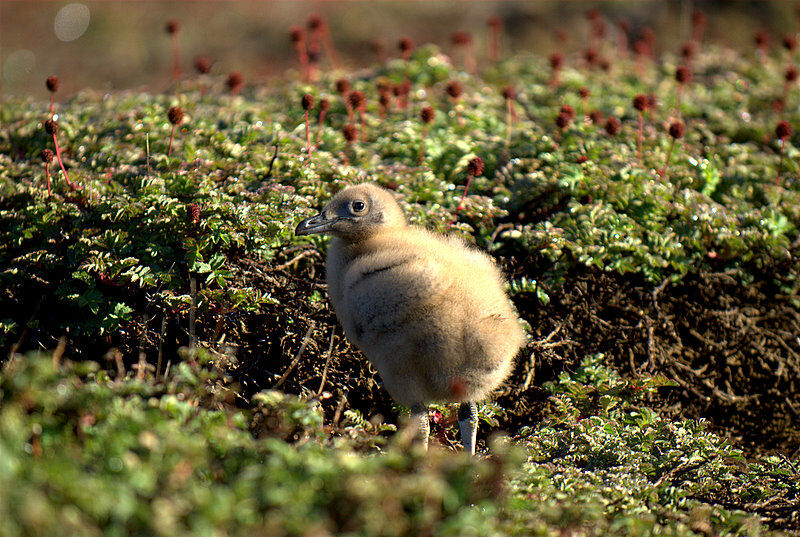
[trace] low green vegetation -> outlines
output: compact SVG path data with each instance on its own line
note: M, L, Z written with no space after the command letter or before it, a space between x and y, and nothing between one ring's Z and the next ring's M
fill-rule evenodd
M250 535L256 533L279 535L343 534L348 535L550 535L556 533L651 535L760 535L769 533L754 514L725 508L728 504L792 515L771 499L796 497L800 488L792 463L776 456L748 463L740 450L708 431L703 420L672 421L638 402L645 393L667 383L662 378L626 382L592 356L576 372L548 385L550 409L543 423L523 429L515 439L495 438L489 459L474 459L436 447L427 455L411 444L408 432L387 436L395 427L367 421L351 410L334 429L326 426L318 402L268 390L252 397L253 406L245 411L232 405L231 387L207 360L182 362L164 381L129 374L113 379L94 362L58 363L49 355L22 356L6 366L0 379L0 422L3 484L2 523L3 535Z
M355 74L325 72L315 84L287 78L227 95L221 81L183 80L167 94L83 92L56 106L59 144L76 191L64 181L55 160L49 165L53 195L48 195L43 151L54 146L43 126L48 103L33 99L4 101L0 119L0 346L7 355L0 377L0 534L9 536L58 535L780 535L800 528L800 463L792 455L800 444L800 193L797 136L774 140L779 119L800 127L798 88L784 88L782 56L776 53L759 61L709 47L697 56L678 111L675 56L647 63L635 77L633 59L612 63L609 72L574 61L562 69L556 86L545 58L514 55L474 76L454 68L436 47L425 45L410 57ZM481 410L482 456L474 460L449 451L457 435L446 405L433 411L436 446L426 455L413 446L376 375L342 338L324 297L323 237L294 238L293 227L345 184L367 179L396 191L412 222L461 236L493 254L509 276L508 288L531 337L507 386ZM311 109L312 152L308 157L302 98L307 93L332 104L321 126ZM335 87L341 76L366 95L366 108L351 114ZM643 157L637 155L638 117L631 100L639 93L655 95L655 106L643 114ZM467 162L477 155L486 165L459 208ZM167 157L173 105L184 112ZM608 131L596 112L622 120L619 132ZM676 140L668 132L680 116L686 135ZM429 125L418 117L426 104L436 111ZM457 100L447 93L452 80L464 88ZM348 142L342 129L352 124L359 136ZM555 123L567 104L576 117ZM786 101L782 114L770 104L778 96ZM384 106L381 88L397 88Z

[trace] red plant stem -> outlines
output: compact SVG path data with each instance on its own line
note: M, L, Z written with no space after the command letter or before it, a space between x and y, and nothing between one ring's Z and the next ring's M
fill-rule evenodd
M319 140L319 139L324 122L325 117L326 113L326 110L322 109L320 113L318 121L318 126L316 135L316 139Z
M177 32L172 35L172 42L173 62L173 66L172 77L174 82L178 81L181 75L180 64L180 52Z
M552 74L552 75L549 82L548 81L548 86L552 87L556 87L560 86L560 69L553 69Z
M467 194L473 176L470 174L468 174L468 179L458 205L454 212L454 217L451 223L455 223L457 219L457 215L459 210L463 208L463 203Z
M463 203L468 192L469 187L470 187L473 176L469 173L465 188L456 210L459 210L463 208Z
M465 70L469 73L474 73L476 69L476 62L475 58L472 44L466 44L464 51L464 66Z
M316 60L312 61L309 56L308 67L308 75L307 81L312 82L317 81L318 77L318 69L320 61L319 60L319 54L316 55Z
M513 104L511 99L506 98L507 110L506 116L507 128L507 134L505 144L505 148L507 151L510 146L510 142L512 125L512 120L513 114L512 110L513 108Z
M56 151L56 156L66 180L68 185L71 190L75 190L79 188L78 186L71 182L68 175L62 160L61 155L61 150L57 142L57 138L55 134L53 134L53 138L54 144Z
M54 102L55 94L51 92L50 107L49 109L50 113L50 118L52 119L54 115Z
M296 51L301 68L303 78L307 83L310 79L310 75L308 54L305 49L305 43L302 41L298 41L295 45Z
M500 33L499 28L495 27L491 27L491 34L489 42L489 61L495 62L500 60Z
M419 159L419 163L422 164L424 161L426 152L425 151L425 143L428 129L427 125L424 125L421 135L421 142Z
M306 109L305 112L306 136L307 144L307 153L310 161L312 149L310 137L309 113Z
M588 97L584 97L583 99L582 97L582 106L583 110L582 111L585 118L585 119L589 120L588 99Z
M669 165L675 144L676 140L674 137L671 142L663 168L659 172L659 177L663 178Z
M51 196L51 184L50 177L49 162L45 163L46 169L46 183L48 192L48 196Z
M171 131L168 149L168 157L172 155L171 154L173 142L176 125L173 125Z
M352 123L353 121L353 110L350 104L348 97L348 93L343 93L342 95L345 105L348 116L348 123Z
M780 183L780 179L782 171L782 166L784 150L784 146L785 142L784 139L781 139L781 144L779 154L780 155L779 160L779 167L775 182L776 186Z
M510 116L510 120L515 124L519 122L519 118L517 114L513 99L507 99L507 105L508 113Z
M638 156L639 162L641 165L643 161L642 158L642 147L643 125L643 115L640 110L638 113L638 136L637 140L638 150Z
M348 155L352 149L352 142L347 142L345 150L343 154L343 160L345 165L349 165L349 160Z

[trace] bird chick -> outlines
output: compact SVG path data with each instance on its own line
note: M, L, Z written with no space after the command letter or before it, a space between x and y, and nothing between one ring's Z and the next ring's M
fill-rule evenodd
M302 221L295 230L295 235L328 234L333 236L327 255L326 266L329 299L347 336L377 369L390 395L398 402L411 408L423 443L427 446L429 427L426 405L435 402L460 402L458 417L464 449L474 455L477 430L477 402L483 399L506 379L525 337L516 314L503 289L503 277L489 256L469 246L458 238L442 236L409 224L392 193L373 184L363 183L341 190L325 207L320 214Z

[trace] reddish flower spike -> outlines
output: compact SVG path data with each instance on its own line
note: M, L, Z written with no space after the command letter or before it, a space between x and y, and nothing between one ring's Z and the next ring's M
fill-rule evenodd
M463 86L458 80L454 80L447 83L446 92L452 99L456 100L460 98L463 92Z
M404 37L399 40L398 47L404 60L407 61L410 59L411 54L413 50L414 45L411 39L407 37Z
M428 124L432 123L435 117L435 111L432 106L426 105L421 109L420 113L420 117L424 124Z
M289 34L291 42L296 45L305 42L305 33L301 26L295 26L291 28Z
M184 115L183 110L179 107L174 106L168 109L168 116L169 122L173 125L178 125L182 122Z
M240 72L234 71L229 74L226 81L226 85L231 93L234 95L238 94L241 89L243 85L243 77Z
M786 121L782 121L777 124L775 131L776 138L781 139L779 140L784 140L790 137L792 133L792 129L790 124Z
M357 130L354 124L348 124L343 127L342 131L345 139L348 143L352 143L357 137Z
M457 31L452 34L451 39L452 43L457 46L468 45L472 43L472 36L469 32L463 31Z
M54 136L59 132L59 125L54 119L49 119L44 122L44 126L45 130L49 135Z
M194 63L194 67L196 71L200 74L208 74L210 71L212 66L212 62L209 57L204 55L200 55L195 58Z
M349 103L353 110L361 110L365 104L366 100L365 95L363 91L357 90L349 93L347 99Z
M589 115L589 117L593 124L598 125L602 123L604 118L603 113L599 110L594 109L596 110L591 111Z
M649 100L647 96L643 94L637 94L633 100L633 106L637 111L642 112L646 111L649 105Z
M565 104L560 107L559 114L563 115L569 119L570 121L574 119L576 114L574 109L572 106L568 105Z
M678 139L682 138L685 132L685 125L681 120L676 120L671 123L668 130L670 136L674 139Z
M695 57L696 53L696 45L691 41L683 44L681 48L681 56L685 61L690 62Z
M621 121L617 118L612 116L607 119L605 126L605 130L609 135L614 136L618 134L621 130Z
M483 160L479 157L475 157L469 161L467 165L467 173L471 176L476 177L482 175L484 168Z
M316 14L311 14L307 20L307 26L309 30L314 31L320 30L324 28L324 19L320 15L315 13Z
M769 43L769 36L767 32L763 30L758 30L754 35L754 40L756 45L758 49L764 51L768 47Z
M335 84L335 88L338 93L342 95L346 94L350 90L351 86L349 80L342 78L337 80Z
M46 80L46 86L48 90L52 93L54 93L58 91L60 85L59 80L57 76L49 76Z
M692 78L692 74L688 67L682 65L677 67L675 74L675 78L678 83L683 85L691 82Z

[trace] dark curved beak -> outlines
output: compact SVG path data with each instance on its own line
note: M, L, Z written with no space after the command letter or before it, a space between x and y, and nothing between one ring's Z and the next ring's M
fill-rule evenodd
M295 229L295 235L300 236L323 233L327 232L338 219L334 219L330 220L325 217L324 212L301 221Z

